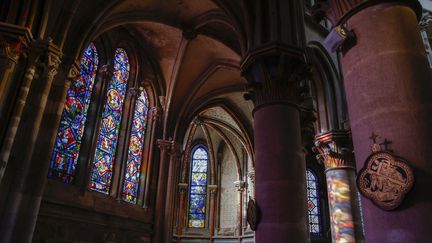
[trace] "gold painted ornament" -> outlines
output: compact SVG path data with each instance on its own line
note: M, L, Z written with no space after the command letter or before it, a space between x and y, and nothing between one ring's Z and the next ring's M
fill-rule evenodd
M407 161L392 154L387 148L387 146L390 142L386 140L383 144L385 145L385 151L381 151L381 146L376 143L377 135L373 134L371 138L374 142L372 149L373 153L367 159L363 168L359 172L357 179L357 184L361 194L372 201L375 205L384 210L393 210L399 207L408 192L412 189L414 182L414 174Z

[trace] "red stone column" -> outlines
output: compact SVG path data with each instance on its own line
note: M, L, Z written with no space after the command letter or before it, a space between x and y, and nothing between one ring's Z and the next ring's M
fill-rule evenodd
M155 223L152 242L158 242L162 243L164 239L165 234L164 229L164 224L166 219L164 218L167 186L168 184L169 160L169 156L168 154L171 148L172 141L164 140L157 140L157 143L160 150L160 157L158 179L157 190L156 194L155 217Z
M306 165L302 146L299 101L300 100L298 86L304 71L304 67L301 54L297 53L298 57L293 55L294 49L290 52L277 48L272 52L261 53L247 59L243 66L243 72L251 85L250 98L255 102L254 118L255 166L255 197L260 217L255 236L255 243L307 242L310 234L307 229L307 213L305 169Z
M185 208L185 202L188 188L188 184L184 183L180 183L178 184L179 194L179 211L178 215L177 232L176 231L177 237L177 243L180 243L181 241L181 236L183 233L183 227Z
M164 240L163 242L167 243L171 243L173 235L174 229L174 215L176 195L176 184L178 177L178 170L180 166L180 159L182 155L182 150L180 144L172 141L171 151L169 153L170 158L169 161L169 165L167 182L167 186L165 190L166 196L165 207L165 211L162 217L165 219L164 224L163 232L164 236Z
M414 170L415 182L413 189L408 195L400 208L390 212L381 210L366 198L362 199L366 242L430 242L430 236L432 221L432 195L431 191L432 179L432 88L431 75L419 30L416 14L410 6L399 3L376 3L380 1L363 1L367 3L375 2L376 4L360 10L350 3L345 6L353 8L344 12L352 16L347 21L347 27L355 32L357 39L357 44L341 56L345 87L357 165L358 169L363 167L365 160L371 153L371 147L372 141L368 138L373 131L381 137L392 141L391 148L396 154L408 160ZM418 1L405 1L410 4Z

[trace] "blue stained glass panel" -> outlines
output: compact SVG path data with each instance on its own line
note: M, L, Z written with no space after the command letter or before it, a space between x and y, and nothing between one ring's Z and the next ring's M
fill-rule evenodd
M127 55L124 49L118 47L115 52L113 77L111 80L108 87L107 97L102 116L102 121L98 136L94 160L91 171L90 182L90 189L103 193L108 194L111 188L112 170L117 147L118 137L125 95L126 94L127 82L129 75L130 67Z
M59 180L67 184L72 182L74 178L83 134L87 119L87 113L91 97L98 64L98 54L96 48L91 42L82 55L80 63L80 74L78 78L74 80L68 91L64 109L62 113L61 121L58 130L49 168L48 177Z
M207 182L208 158L208 154L206 149L202 146L199 146L193 150L191 168L191 182L189 206L189 227L194 228L205 228L206 199L207 191L206 192Z
M312 235L316 235L317 236L321 235L320 210L318 189L318 180L315 174L309 169L306 170L307 188L307 195L309 225L309 230Z
M148 107L146 91L142 91L137 99L135 103L135 108L133 118L131 131L130 135L128 152L128 156L126 164L125 174L122 192L122 200L132 203L136 203L138 191L140 177L141 165L143 153L145 133L146 129L147 121Z

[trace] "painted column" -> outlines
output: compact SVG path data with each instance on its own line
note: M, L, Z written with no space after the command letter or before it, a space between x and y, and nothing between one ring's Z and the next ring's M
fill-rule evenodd
M315 142L316 146L315 149L319 152L318 156L324 164L326 169L325 172L326 176L329 207L330 220L332 236L332 242L364 242L364 238L362 228L358 192L356 185L356 174L352 151L349 145L350 138L348 132L344 131L331 131L317 136Z
M155 223L153 235L153 242L164 242L165 232L163 232L165 220L164 216L166 197L166 192L168 183L169 161L169 154L168 154L171 149L172 141L158 139L157 144L160 150L160 157L159 168L157 189L155 211L154 220L155 218Z
M31 237L32 232L27 232L27 228L31 224L20 224L21 215L26 215L25 201L34 195L32 190L28 191L26 183L34 183L26 179L31 170L31 164L34 154L38 152L36 149L38 137L41 132L42 121L52 84L53 79L57 72L60 62L61 53L57 46L49 41L41 41L34 44L34 47L42 51L44 63L39 63L43 65L43 72L38 79L33 82L30 88L27 100L22 112L21 121L18 127L8 163L8 169L13 175L9 188L6 204L1 223L0 242L28 242L28 233Z
M362 204L365 228L365 238L367 242L430 242L430 234L432 222L432 195L431 191L432 179L432 98L431 93L432 87L431 74L418 25L418 18L421 14L421 7L417 1L338 1L332 0L330 6L337 20L345 17L347 28L354 31L357 37L356 44L342 53L341 60L344 76L344 82L356 159L358 169L362 168L366 159L370 155L372 142L368 137L373 133L380 135L378 142L383 142L385 138L393 143L389 148L397 155L406 159L414 169L415 181L413 189L407 196L400 208L393 211L384 211L375 206L371 201L363 197Z
M309 233L307 229L306 175L306 164L303 150L301 133L300 110L299 104L301 99L299 88L300 81L304 76L306 68L300 54L294 57L295 49L291 53L283 51L287 49L274 47L270 49L275 52L264 52L247 59L242 68L251 86L251 91L247 96L255 102L254 117L255 167L255 198L259 213L259 219L255 236L255 242L260 243L272 242L281 243L288 241L303 243L308 241Z
M214 242L213 241L215 226L215 210L217 190L218 186L216 185L208 185L208 189L210 197L210 209L209 226L210 238L210 242Z

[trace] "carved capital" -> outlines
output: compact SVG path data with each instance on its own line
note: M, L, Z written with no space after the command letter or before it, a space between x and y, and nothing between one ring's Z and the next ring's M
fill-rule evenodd
M179 192L182 193L186 193L188 189L188 184L186 183L180 183L178 184Z
M350 134L348 131L332 131L316 136L315 140L315 144L314 151L318 153L317 158L324 163L326 169L341 168L354 168L354 159Z
M181 158L181 157L183 153L181 144L177 142L173 141L172 140L171 145L170 156L175 157L178 159Z
M70 66L66 73L67 73L67 79L71 81L74 80L78 79L80 75L80 63L77 61Z
M155 107L151 107L150 110L151 119L154 121L160 121L162 116L162 109L156 106Z
M0 36L0 46L1 50L0 55L3 56L13 62L17 63L21 54L27 51L28 47L25 41L24 37L18 37L12 38L1 35Z
M419 26L421 30L423 30L427 31L427 30L432 22L432 15L428 12L424 12L426 13L423 13L422 17L419 23Z
M357 13L369 7L380 4L391 3L399 4L408 6L412 8L417 15L419 20L420 20L422 13L422 8L420 4L417 0L318 0L312 9L312 13L314 17L318 21L325 17L329 19L334 25L339 25L344 23L348 19Z
M255 183L255 171L253 170L249 171L248 171L247 175L249 179L252 183Z
M104 80L108 80L112 78L114 70L111 64L106 64L101 67L98 72L99 76Z
M197 116L192 122L193 124L199 126L203 124L203 122L202 117Z
M214 197L216 195L218 187L217 185L208 185L207 187L211 197Z
M245 99L249 99L253 101L256 107L270 103L281 102L285 102L297 105L301 103L302 96L301 91L301 82L310 76L310 66L306 64L301 53L288 49L274 47L269 49L265 49L249 54L244 61L242 65L242 73L249 82L248 92L245 96Z
M170 150L172 145L172 141L171 140L167 140L159 139L157 140L157 144L160 150L163 151L168 151Z
M247 183L244 181L235 181L234 184L237 189L239 192L243 192L245 190Z
M58 72L59 64L60 66L61 61L58 55L57 55L53 53L49 53L48 56L48 60L47 64L48 70L48 76L49 78L53 78Z

